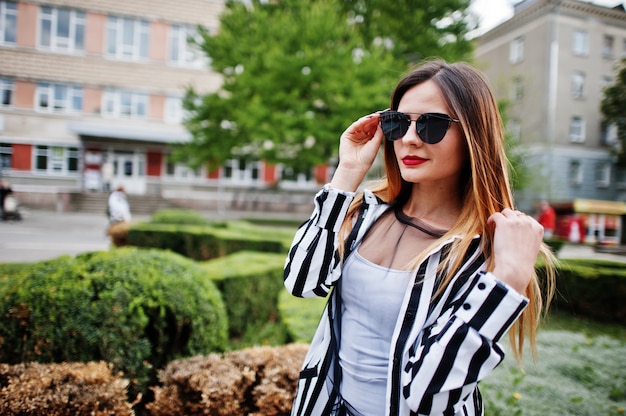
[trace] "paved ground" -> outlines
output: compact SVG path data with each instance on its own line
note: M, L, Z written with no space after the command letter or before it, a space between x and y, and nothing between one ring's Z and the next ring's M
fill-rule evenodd
M92 213L60 213L45 211L29 211L23 213L23 220L14 222L0 222L0 262L28 262L45 260L55 258L62 255L74 255L90 251L109 250L110 242L105 233L107 222L105 215ZM626 256L601 253L596 253L591 246L565 245L558 255L563 258L601 258L626 262ZM252 215L248 213L238 213L230 212L220 215L224 218L232 218L243 215ZM265 215L283 219L287 214L274 213ZM133 221L146 221L148 217L140 217L134 216ZM265 214L254 214L257 216Z

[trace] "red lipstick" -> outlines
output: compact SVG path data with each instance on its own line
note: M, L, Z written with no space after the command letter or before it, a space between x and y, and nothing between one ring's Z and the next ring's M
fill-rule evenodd
M405 156L402 160L403 164L406 166L415 166L420 165L424 163L428 160L417 156L412 156L408 155L410 156Z

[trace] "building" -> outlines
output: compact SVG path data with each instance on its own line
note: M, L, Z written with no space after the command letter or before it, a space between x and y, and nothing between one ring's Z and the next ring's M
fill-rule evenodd
M276 166L233 160L217 171L196 170L170 161L171 145L191 139L182 125L182 98L187 87L192 86L200 93L215 91L222 81L218 75L210 71L210 62L186 40L197 35L196 25L202 25L212 31L217 30L223 0L140 0L128 1L35 0L15 1L0 0L0 174L9 180L23 204L68 210L76 195L107 191L122 185L130 195L157 195L167 198L202 196L228 187L249 189L268 187L289 174ZM306 183L315 183L314 178L299 178Z
M531 184L516 196L520 208L529 211L534 210L536 202L543 199L562 206L585 206L588 232L593 233L588 240L604 240L604 221L610 224L611 239L615 240L615 232L619 233L623 222L623 204L610 205L610 201L626 201L626 170L617 168L611 152L617 142L615 127L603 125L600 107L604 88L613 83L619 63L626 55L626 13L623 6L607 8L576 0L525 0L515 5L514 16L477 39L476 60L492 83L497 97L508 101L508 130L518 139L531 172L535 175ZM571 204L575 200L604 201L600 204L586 203Z

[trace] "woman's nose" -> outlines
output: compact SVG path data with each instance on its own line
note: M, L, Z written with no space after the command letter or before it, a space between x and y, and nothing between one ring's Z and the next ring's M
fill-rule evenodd
M402 138L403 143L407 144L408 145L422 145L423 143L422 138L418 136L417 130L415 126L416 121L411 119L410 124L408 130Z

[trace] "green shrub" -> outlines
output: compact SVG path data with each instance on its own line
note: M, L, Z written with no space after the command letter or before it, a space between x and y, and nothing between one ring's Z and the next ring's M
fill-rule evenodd
M5 282L0 300L0 361L10 363L26 362L107 361L120 370L140 388L156 376L156 370L175 358L225 349L227 340L227 319L222 299L217 289L196 263L176 254L155 250L142 250L134 248L122 248L104 252L88 253L74 258L64 257L36 264Z
M285 254L280 254L242 251L221 258L207 261L200 263L207 276L214 281L221 293L227 310L231 341L238 343L243 339L244 344L252 345L285 342L283 329L275 327L280 324L278 309L278 295L283 288L283 268L285 260Z
M165 209L155 212L150 219L150 223L159 224L197 225L216 226L224 226L224 224L219 225L210 221L200 213L196 211L184 209Z
M286 290L282 290L279 299L279 308L281 319L286 327L290 338L297 342L310 343L316 330L328 299L319 297L309 298L301 298L293 296Z
M558 271L556 287L557 291L553 304L557 309L607 322L615 322L626 323L626 304L623 300L626 296L626 264L612 261L585 259L562 260ZM539 268L540 274L543 268Z
M239 251L255 251L279 253L286 252L284 239L273 236L271 231L258 227L233 228L229 227L221 228L206 226L197 226L162 224L140 223L133 224L128 234L128 241L132 246L158 248L175 252L195 260L202 261L221 257Z

